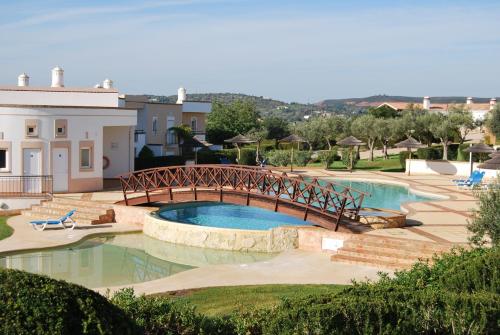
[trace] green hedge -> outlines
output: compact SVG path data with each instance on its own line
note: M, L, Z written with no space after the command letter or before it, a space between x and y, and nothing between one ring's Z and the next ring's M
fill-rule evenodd
M2 269L0 273L0 334L137 334L138 330L134 322L127 317L126 313L111 303L104 296L80 286L42 276L20 271Z
M135 159L135 171L146 169L160 167L172 166L185 165L186 161L184 157L180 156L156 156L158 157L142 158L144 159L138 158Z
M438 160L442 159L443 152L442 151L442 147L424 147L426 148L421 148L417 149L416 153L416 157L418 157L418 159L431 160Z
M407 151L401 151L399 154L399 158L400 164L403 170L404 169L406 168L406 159L410 158L409 157L409 152Z
M351 149L352 151L352 168L354 169L357 164L359 160L359 158L355 149L348 148L344 148L341 152L341 157L343 165L347 167L348 169L351 163Z
M266 157L267 157L268 163L274 166L285 167L289 165L290 165L291 159L291 155L290 151L286 150L275 150L270 152L269 152Z

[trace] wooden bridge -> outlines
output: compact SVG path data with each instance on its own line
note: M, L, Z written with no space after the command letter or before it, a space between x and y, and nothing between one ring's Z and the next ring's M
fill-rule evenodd
M123 192L124 200L118 203L129 205L136 205L157 202L219 201L264 208L284 213L301 218L324 228L337 230L342 217L352 220L359 220L358 214L366 193L332 182L320 184L316 178L309 182L300 177L289 176L285 173L278 173L266 168L237 165L193 165L156 168L138 171L119 176Z

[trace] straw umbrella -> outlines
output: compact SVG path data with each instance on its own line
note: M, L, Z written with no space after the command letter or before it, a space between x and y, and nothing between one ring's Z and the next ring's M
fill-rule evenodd
M353 164L353 151L352 149L356 146L364 145L365 143L353 136L349 136L337 142L338 145L351 147L350 152L350 163L349 170L352 174Z
M473 165L472 154L475 153L494 153L495 151L493 148L483 143L477 143L479 144L472 145L468 148L463 151L468 152L469 152L470 170L471 175L473 171Z
M294 152L294 148L293 144L296 143L299 145L300 145L300 143L306 142L304 139L297 135L293 134L291 135L286 137L280 140L279 142L290 143L292 144L291 153L291 158L290 165L291 163L290 171L293 172L293 162Z
M479 165L478 167L482 169L488 169L499 170L500 168L500 154L494 154L492 158Z
M253 140L240 134L238 134L238 135L234 137L224 141L225 142L234 144L237 149L238 153L238 164L239 164L241 156L241 150L239 146L239 144L247 144L257 142Z
M406 148L409 152L408 172L408 175L410 175L411 158L412 148L418 148L423 146L423 144L417 140L410 136L405 140L395 144L397 146L395 147Z

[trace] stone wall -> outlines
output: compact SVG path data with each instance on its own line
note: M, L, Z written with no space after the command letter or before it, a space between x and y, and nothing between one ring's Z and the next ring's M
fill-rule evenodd
M229 229L199 226L173 222L161 219L152 215L146 215L144 220L143 233L158 240L198 247L237 251L273 252L277 252L298 247L298 229L294 227L280 227L270 230L251 230Z

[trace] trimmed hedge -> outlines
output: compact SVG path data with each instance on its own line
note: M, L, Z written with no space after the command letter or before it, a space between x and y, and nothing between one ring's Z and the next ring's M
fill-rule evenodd
M135 160L135 171L152 168L172 166L185 165L186 161L184 157L180 156L155 156L157 157L143 158L145 159L137 158Z
M111 303L103 296L93 291L80 286L49 278L45 276L37 275L21 271L2 269L0 273L0 333L5 334L135 334L139 333L135 323L127 317L126 313Z

